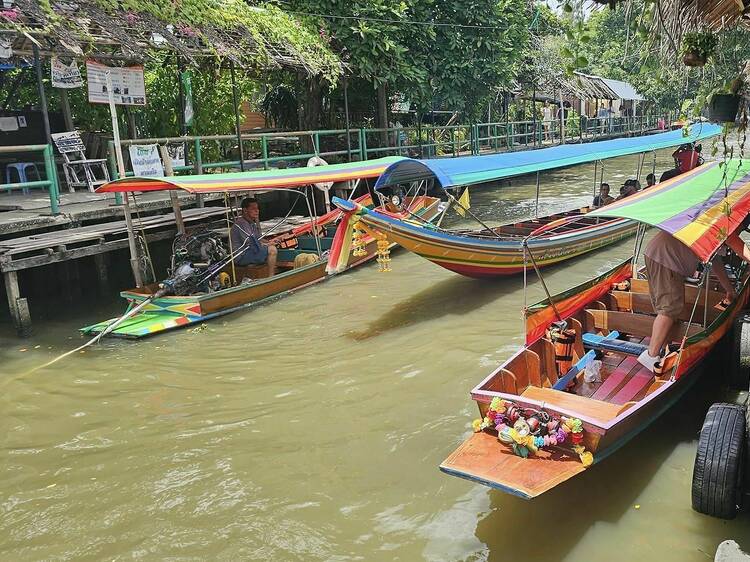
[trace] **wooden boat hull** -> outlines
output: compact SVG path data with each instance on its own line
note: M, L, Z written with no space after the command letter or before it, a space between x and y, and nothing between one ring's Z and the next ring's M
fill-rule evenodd
M136 339L206 321L242 309L280 298L305 287L321 282L332 276L326 272L326 261L318 261L311 264L279 273L271 277L263 278L214 292L187 296L166 296L153 300L140 312L118 326L108 336ZM427 220L432 220L438 213L439 200L431 197L418 197L411 205L412 211ZM377 239L368 239L363 247L365 256L349 255L345 271L376 258L377 253ZM128 309L137 306L147 299L158 289L155 285L144 289L132 289L119 293L128 303ZM95 334L101 332L116 318L80 329L85 334Z
M471 391L471 396L478 404L481 416L485 416L494 397L498 397L522 407L545 411L554 417L574 417L581 420L583 429L583 446L593 454L593 464L601 461L635 437L679 399L702 376L701 362L732 326L734 319L747 304L750 287L746 279L736 300L723 312L711 312L714 316L706 327L687 325L688 336L679 363L669 374L640 382L642 388L632 396L627 395L630 388L637 385L641 367L631 359L630 378L624 378L609 390L597 399L552 389L553 380L545 380L545 348L540 326L546 327L555 318L549 314L549 305L532 307L527 318L527 345L495 370ZM536 497L587 469L567 447L540 451L538 455L525 458L516 455L493 434L484 431L473 434L439 466L443 472L479 483L528 499ZM554 297L561 314L578 330L608 329L604 322L589 311L588 306L598 307L609 297L611 284L631 277L630 264L623 263L598 278ZM628 320L626 314L604 310L599 316L613 319L612 330L625 326L635 332L647 332L640 318ZM632 286L642 291L644 281L632 280ZM686 287L686 297L693 296L698 289ZM714 303L723 295L709 293ZM577 321L582 315L587 316L584 324ZM646 316L633 311L632 316ZM598 388L604 390L606 379ZM674 332L679 335L683 327ZM609 376L615 377L616 369Z
M445 269L470 277L482 279L500 277L521 273L524 269L524 252L522 242L523 238L518 236L501 238L474 235L470 233L442 231L385 215L380 212L359 208L350 203L344 210L361 212L361 221L367 226L386 234L389 240ZM528 247L539 267L543 267L558 263L610 245L633 235L637 229L637 223L626 219L609 219L568 232L544 235L528 241Z

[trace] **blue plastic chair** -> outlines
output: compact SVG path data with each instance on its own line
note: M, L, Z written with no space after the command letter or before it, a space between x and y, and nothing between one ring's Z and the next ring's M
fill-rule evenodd
M25 162L6 164L6 183L25 183L31 181L39 181L41 177L38 169L35 163ZM13 182L11 178L12 172L14 172L18 179ZM24 187L22 190L23 194L29 194L29 188ZM30 178L28 171L33 170L34 174L34 178ZM13 190L9 188L8 191L10 192Z

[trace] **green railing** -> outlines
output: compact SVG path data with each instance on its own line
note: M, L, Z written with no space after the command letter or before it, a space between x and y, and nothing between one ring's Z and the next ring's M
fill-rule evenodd
M576 116L562 121L518 121L445 126L423 126L376 129L343 129L250 134L241 135L245 170L289 165L318 156L331 162L362 160L392 155L399 155L423 158L445 156L454 157L587 141L631 134L639 134L655 130L660 120L668 124L671 116L664 115L596 119ZM174 166L175 173L201 174L213 169L239 169L240 165L237 135L211 135L123 140L122 145L127 156L127 146L139 144L165 144L184 145L185 165ZM110 171L113 178L118 178L114 153L114 144L110 140L108 150Z
M59 214L59 193L58 182L54 160L52 145L44 144L46 145L27 145L0 147L0 154L29 153L41 152L43 157L45 174L45 180L15 183L10 183L0 184L0 191L5 190L10 191L14 189L27 189L40 187L48 190L50 202L51 214Z

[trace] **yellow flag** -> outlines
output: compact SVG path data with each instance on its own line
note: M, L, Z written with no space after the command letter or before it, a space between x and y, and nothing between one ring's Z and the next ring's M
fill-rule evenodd
M456 205L456 210L462 217L466 217L466 210L470 208L470 201L469 188L467 187L463 192L458 201L459 205Z

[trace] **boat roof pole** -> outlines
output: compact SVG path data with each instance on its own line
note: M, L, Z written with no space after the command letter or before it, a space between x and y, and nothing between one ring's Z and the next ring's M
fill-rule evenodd
M563 320L550 293L541 273L537 265L533 255L528 245L528 241L530 237L526 237L523 242L524 253L528 255L540 281L547 297L559 322L563 322Z
M536 188L535 211L535 218L538 218L539 205L540 185L540 173L538 170L536 173Z
M108 70L105 74L108 99L112 125L114 145L119 177L124 179L126 175L122 151L116 108L114 98L110 72ZM123 199L123 207L128 235L128 242L130 253L130 262L136 286L140 288L143 284L140 268L134 230L128 197L127 194Z
M315 186L310 185L305 197L310 215L312 228L311 229L316 245L318 257L322 257L322 251L317 229L317 210L315 204ZM312 209L310 203L310 199L312 199Z
M597 186L597 178L598 160L594 160L595 169L594 167L593 182L593 197L596 197L598 193Z
M639 153L638 156L638 167L636 173L636 181L640 181L640 178L642 169L645 159L645 153Z

